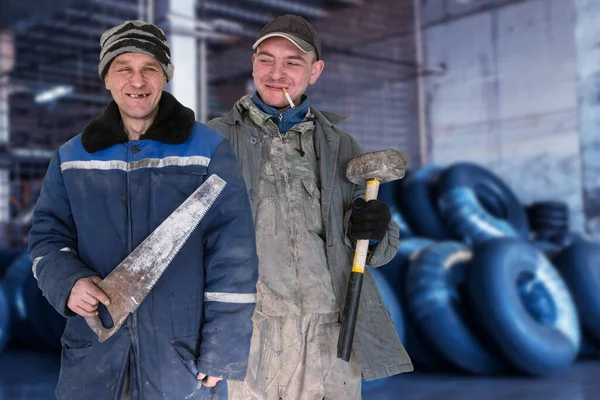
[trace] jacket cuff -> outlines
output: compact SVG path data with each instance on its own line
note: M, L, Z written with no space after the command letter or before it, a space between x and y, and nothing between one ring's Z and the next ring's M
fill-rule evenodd
M79 315L72 311L67 307L67 303L72 289L76 282L80 279L93 276L98 276L97 272L90 270L85 271L81 271L69 277L64 287L64 292L59 296L58 303L60 308L56 308L59 313L65 317L70 318L74 317L78 317Z
M38 284L43 294L56 311L64 317L74 317L78 315L67 308L67 302L73 287L79 279L92 276L98 276L98 273L90 269L82 262L74 257L70 259L66 259L62 256L48 262L39 273L38 280ZM40 270L38 265L38 271Z
M396 223L392 220L391 220L387 231L381 241L373 240L369 241L369 250L365 264L372 267L375 267L383 265L390 261L396 254L399 244L399 229ZM345 212L343 221L344 227L344 243L349 247L354 250L356 246L356 240L349 235L349 231L351 223L352 209ZM390 259L390 249L393 253Z
M373 267L383 266L392 260L396 254L399 246L399 229L396 223L392 220L388 226L388 230L381 241L377 245L370 247L370 251L367 258L366 264Z

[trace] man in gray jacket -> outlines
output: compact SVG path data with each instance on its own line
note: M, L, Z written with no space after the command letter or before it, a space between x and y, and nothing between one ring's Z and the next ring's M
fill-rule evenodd
M349 135L336 127L344 118L312 108L305 93L307 86L316 82L324 67L318 35L310 24L300 16L284 15L275 19L264 27L253 47L256 51L252 58L254 81L257 91L254 95L241 98L227 116L208 123L229 138L239 161L250 196L256 231L259 262L258 298L253 319L254 327L247 373L245 382L229 384L230 399L290 400L299 399L361 399L361 378L371 380L413 370L412 364L400 341L373 278L367 270L365 274L352 356L348 364L337 357L337 342L340 329L340 318L352 264L354 243L358 239L370 239L371 243L367 265L380 266L390 261L396 253L399 242L398 226L391 220L388 204L375 200L364 203L364 185L355 185L345 178L347 162L363 152L359 144Z

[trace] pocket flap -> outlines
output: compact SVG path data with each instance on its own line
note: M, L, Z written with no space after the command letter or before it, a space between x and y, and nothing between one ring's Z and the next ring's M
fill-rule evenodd
M170 343L175 351L175 352L179 358L188 370L196 377L198 373L196 366L196 361L198 357L199 341L198 335L191 335L193 336L188 336L171 340Z
M303 178L302 181L304 187L307 192L311 197L316 198L320 198L320 190L316 183L314 179L310 178Z

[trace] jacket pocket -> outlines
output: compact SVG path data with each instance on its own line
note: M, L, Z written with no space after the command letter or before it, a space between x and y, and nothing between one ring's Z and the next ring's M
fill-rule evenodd
M199 334L172 339L170 343L177 357L184 365L194 378L196 378L198 371L196 367L196 362L199 356L199 351L200 345Z
M303 202L305 223L309 231L319 234L323 234L323 226L321 208L321 192L313 178L303 177L302 182L305 194Z
M62 349L62 358L63 362L73 363L77 363L81 361L87 357L91 352L93 344L89 343L81 347L74 348L68 347L63 344Z
M152 170L150 174L150 205L149 209L150 217L150 224L153 229L163 221L197 189L204 181L207 175L207 167L195 166L195 168L172 167Z
M332 367L337 357L337 348L336 343L341 329L341 325L338 321L334 323L325 323L317 327L318 336L317 341L319 348L321 362L323 370L323 374L327 375Z
M63 362L74 363L80 362L90 354L93 348L93 338L96 335L88 328L84 318L80 317L75 317L67 320L66 325L60 340L62 349L61 357ZM88 336L89 333L92 337Z
M71 199L86 200L86 207L90 208L97 206L101 206L111 201L119 201L120 195L126 191L126 172L118 169L110 169L106 170L100 169L74 169L63 172L63 181Z
M344 384L337 386L340 391L341 398L353 398L354 394L360 387L361 365L354 350L348 363L337 357L337 347L338 339L341 328L341 323L336 322L320 324L317 329L318 335L317 342L319 346L323 380L330 383L336 382Z
M84 398L87 388L88 390L87 376L90 372L86 364L88 357L92 351L93 347L91 343L77 344L78 347L71 347L63 341L61 356L61 365L56 390L57 399L64 400L62 399Z
M255 222L257 237L265 235L273 236L276 232L276 225L278 220L282 219L277 217L280 216L279 203L276 186L274 181L267 179L260 179L258 185Z

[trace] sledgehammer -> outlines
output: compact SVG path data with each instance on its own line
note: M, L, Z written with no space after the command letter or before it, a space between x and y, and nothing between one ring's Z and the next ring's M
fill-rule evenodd
M349 180L356 184L361 184L366 181L365 202L376 199L380 184L403 178L405 173L407 162L407 156L398 151L389 149L369 153L365 153L351 160L347 165L346 175ZM338 343L337 357L347 362L350 358L358 311L366 258L369 244L369 240L358 240L356 244L354 259L341 320L341 328Z

